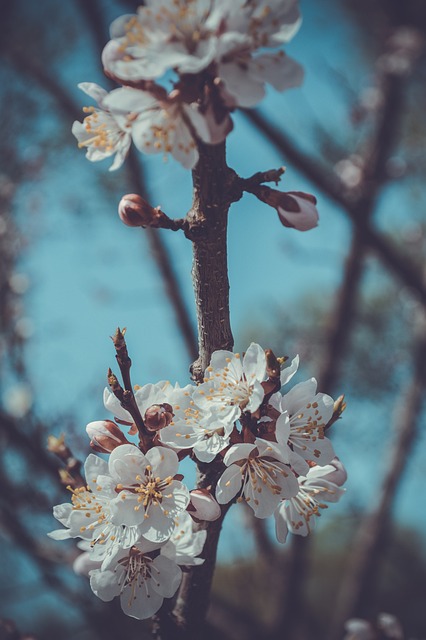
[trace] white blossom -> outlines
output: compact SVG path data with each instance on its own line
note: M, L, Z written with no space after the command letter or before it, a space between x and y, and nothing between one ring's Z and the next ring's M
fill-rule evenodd
M299 85L303 78L302 67L286 56L282 50L255 55L258 49L276 48L287 42L296 34L301 22L296 0L279 0L246 2L235 0L231 3L223 0L155 0L139 8L137 15L120 17L111 25L112 44L108 43L104 51L103 60L107 73L124 82L134 82L159 78L172 69L181 74L198 74L204 72L219 84L225 103L231 108L238 106L250 107L258 103L265 95L265 83L270 84L279 91Z
M115 154L115 158L109 170L111 171L117 169L123 164L131 143L131 123L127 117L119 114L114 114L105 106L104 102L109 93L94 83L80 83L78 87L98 102L99 108L93 107L85 107L84 111L88 114L82 123L75 121L72 128L73 135L77 138L79 147L87 148L86 156L90 161L97 162Z
M147 619L156 613L161 606L165 597L170 598L175 594L181 582L182 574L180 567L171 559L161 554L155 554L160 545L142 539L128 550L119 552L107 570L94 569L90 573L90 585L94 593L103 601L109 601L119 595L122 609L125 614L138 619Z
M264 350L257 344L251 343L242 360L239 354L224 350L219 350L213 353L210 364L206 371L206 381L197 388L193 394L194 403L207 410L213 404L217 404L223 409L230 406L237 407L236 415L233 419L237 419L242 411L256 411L263 400L264 392L261 382L265 380L266 374L266 358Z
M306 536L311 532L315 525L316 516L320 516L320 509L327 508L326 502L337 502L346 490L340 487L346 480L346 472L339 460L335 459L332 464L323 467L315 466L311 468L305 477L301 476L298 479L299 489L296 495L286 499L281 502L275 512L276 535L279 542L284 543L287 537L288 531L298 535Z
M187 385L182 388L177 383L174 387L169 381L160 381L156 383L150 383L136 389L134 395L136 403L142 417L144 418L146 411L154 405L170 404L172 408L181 407L186 408L190 403L192 391L195 387L192 385ZM131 424L133 419L129 412L122 407L120 402L114 394L107 388L105 388L103 398L105 408L113 414L119 421Z
M274 452L268 441L256 437L255 444L247 443L235 444L227 452L224 457L224 462L227 468L219 479L216 490L217 501L221 504L225 504L232 500L241 490L241 495L253 510L257 518L266 518L273 514L280 501L284 498L294 497L298 491L298 483L296 477L290 467L274 457Z
M316 392L318 386L314 377L309 380L298 384L283 396L279 393L274 394L270 400L270 405L280 413L288 416L290 425L289 441L294 451L307 461L312 461L322 466L329 464L335 455L333 447L329 439L324 436L324 428L332 417L334 408L334 400L326 394Z
M197 104L186 104L180 101L179 93L175 92L171 98L165 94L163 99L155 97L147 91L124 87L113 91L102 101L112 112L119 114L131 121L131 133L135 146L141 151L148 154L163 153L166 158L169 153L186 168L192 169L198 160L197 142L193 134L193 130L200 140L208 143L212 141L210 127L199 110ZM222 140L227 135L225 130Z
M165 444L173 448L180 450L192 448L195 455L201 462L211 462L217 454L229 445L229 437L233 427L233 423L237 416L237 407L226 407L222 409L212 403L211 410L196 407L193 400L186 406L174 406L174 417L170 425L160 430L160 440Z
M121 445L113 450L110 456L108 465L111 476L115 482L116 497L111 503L112 521L130 526L138 525L141 535L148 540L158 543L166 541L173 532L175 524L174 520L181 512L185 510L189 502L189 490L179 481L173 478L178 472L178 458L175 452L164 447L153 447L144 455L135 445Z
M66 528L53 531L47 535L56 540L72 538L81 538L90 544L90 560L95 561L101 561L105 565L118 549L131 547L140 538L140 532L137 525L114 521L112 513L112 503L117 497L115 482L108 473L108 463L91 453L85 463L84 469L87 485L72 490L71 503L65 503L54 507L53 516Z

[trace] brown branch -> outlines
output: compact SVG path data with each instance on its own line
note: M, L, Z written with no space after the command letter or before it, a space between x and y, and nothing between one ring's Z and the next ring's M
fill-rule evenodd
M187 217L189 225L187 235L193 242L193 267L192 271L198 322L198 342L199 354L191 369L194 380L201 381L214 351L220 349L232 349L233 343L229 314L229 287L227 261L227 221L228 211L231 200L230 194L236 178L235 174L226 164L225 143L214 146L200 144L200 159L193 172L194 192L192 207Z
M116 359L119 366L123 381L126 390L133 391L130 376L130 370L132 363L128 353L126 342L124 337L125 329L121 331L118 327L112 339L116 352Z

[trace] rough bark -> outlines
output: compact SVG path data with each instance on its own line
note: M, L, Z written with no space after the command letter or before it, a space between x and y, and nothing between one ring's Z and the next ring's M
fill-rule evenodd
M227 258L227 220L229 207L231 200L230 194L236 175L226 164L225 143L215 146L201 145L199 162L193 172L194 193L192 207L188 215L188 227L187 236L193 241L193 266L192 273L197 313L199 356L192 366L192 373L194 380L201 381L213 351L220 349L233 349L233 338L230 325L229 304L229 288Z

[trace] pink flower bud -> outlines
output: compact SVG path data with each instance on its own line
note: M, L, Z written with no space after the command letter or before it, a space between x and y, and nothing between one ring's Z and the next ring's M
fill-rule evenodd
M125 225L132 227L156 226L158 219L161 218L161 212L157 209L155 209L140 196L136 194L128 194L123 196L118 207L118 213L120 218Z
M199 520L210 521L217 520L221 514L221 509L219 505L212 495L205 489L197 489L190 492L190 507L188 510L191 516Z
M173 413L172 406L167 403L160 404L155 404L148 408L146 412L145 411L144 421L146 428L150 431L157 431L169 425L173 418Z
M90 445L93 450L102 453L110 453L118 446L124 444L129 444L129 442L117 425L108 419L103 421L96 421L89 423L86 427L86 431L91 440Z
M318 212L316 206L316 199L313 195L301 192L288 192L280 194L282 196L275 206L282 224L287 227L294 228L300 231L306 231L316 227L319 219Z

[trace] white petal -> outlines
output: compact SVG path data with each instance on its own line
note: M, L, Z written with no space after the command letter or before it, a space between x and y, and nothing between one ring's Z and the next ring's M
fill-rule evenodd
M108 571L93 570L90 574L90 585L93 591L99 598L105 602L110 601L120 593L120 587L118 583L118 575L112 571Z
M109 411L116 417L121 420L123 420L131 424L133 420L132 416L125 410L121 406L119 401L111 391L105 387L103 399L105 408Z
M145 457L147 461L152 467L154 475L158 476L163 479L169 476L173 476L177 474L179 465L179 460L176 452L165 447L154 447L148 451Z
M316 393L317 383L314 377L311 379L300 383L296 385L287 393L283 397L281 405L283 409L287 410L290 415L297 413L300 409L305 408L308 403L311 402Z
M164 597L170 598L175 594L181 582L182 576L182 571L178 565L172 560L163 555L159 555L152 563L153 570L152 573L152 588L158 593Z
M224 457L224 464L228 466L238 461L247 459L252 451L256 448L256 444L242 443L233 445L227 452Z
M108 463L104 460L97 456L93 454L89 454L85 462L84 467L84 472L87 484L92 488L96 481L99 475L104 475L108 474Z
M78 88L83 91L92 98L99 104L101 103L103 98L107 95L108 92L97 84L89 82L78 83Z
M292 361L290 366L284 368L281 372L280 376L281 386L283 386L289 382L298 370L299 362L299 355L296 355Z
M117 447L111 452L108 464L110 473L113 479L124 485L136 483L136 476L143 473L148 463L144 455L135 445L129 444L125 444Z
M288 534L288 530L287 523L284 510L284 503L282 502L279 506L274 512L275 524L275 528L276 536L279 543L285 544Z
M243 370L249 383L253 380L263 381L266 374L266 356L264 351L257 343L251 343L246 352L243 359Z
M242 479L241 468L237 465L232 465L227 468L219 479L216 489L216 498L219 504L225 504L232 500L241 488L242 484Z
M163 602L164 598L153 589L153 581L148 579L139 584L134 589L130 586L125 587L120 599L122 609L125 614L131 617L141 620L147 619L153 616L159 609Z
M72 537L69 530L67 529L58 529L60 530L55 530L51 532L47 533L48 537L55 540L62 540L69 539Z
M103 99L102 103L103 107L111 111L139 113L156 108L159 108L159 102L148 92L130 88L120 88L112 91Z

